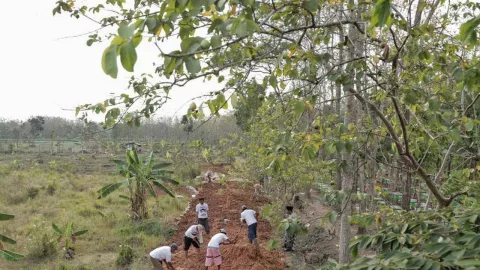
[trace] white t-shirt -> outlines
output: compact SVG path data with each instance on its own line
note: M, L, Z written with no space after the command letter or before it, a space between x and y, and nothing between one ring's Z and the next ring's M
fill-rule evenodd
M245 209L241 214L241 219L242 221L245 220L248 226L257 222L256 218L255 217L256 212L255 211L250 209Z
M200 204L199 202L196 207L196 211L198 218L208 218L208 205L206 203Z
M193 225L189 227L185 233L185 237L186 236L190 238L195 238L195 237L199 236L199 239L202 238L202 234L201 230L198 229L197 225Z
M160 260L166 260L166 262L171 262L172 256L171 250L170 246L162 246L150 252L150 256L155 259Z
M211 239L208 244L208 247L213 248L219 248L221 243L222 243L229 239L228 238L224 233L216 233Z

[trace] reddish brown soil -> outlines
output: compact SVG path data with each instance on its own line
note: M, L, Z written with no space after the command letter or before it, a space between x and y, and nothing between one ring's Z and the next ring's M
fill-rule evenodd
M262 258L256 258L254 247L248 241L246 224L241 228L240 218L241 206L246 205L259 213L261 206L268 202L266 199L256 202L251 201L251 194L254 192L252 186L244 186L240 183L228 182L224 185L216 184L205 184L200 192L200 196L204 197L209 207L209 220L211 229L210 234L204 237L204 244L200 247L199 254L195 248L191 247L189 251L189 256L186 260L183 248L183 237L185 232L188 227L196 223L196 216L194 210L198 200L191 201L191 206L189 211L179 221L177 234L171 240L171 242L176 241L180 246L179 250L174 256L173 263L176 269L182 270L204 269L205 265L205 261L206 247L210 238L222 228L224 219L229 219L226 229L231 240L238 235L236 244L228 245L222 245L220 248L223 259L222 269L249 270L268 270L285 269L285 259L283 253L273 250L266 250L266 244L273 229L267 221L260 218L258 222L257 234L261 248ZM211 267L208 269L216 269L216 267Z

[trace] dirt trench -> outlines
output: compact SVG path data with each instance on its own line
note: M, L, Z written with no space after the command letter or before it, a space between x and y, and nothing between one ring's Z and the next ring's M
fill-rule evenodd
M241 228L240 218L241 206L245 205L259 212L262 205L268 203L268 199L263 199L255 202L250 199L253 192L253 186L243 186L242 183L228 182L223 185L214 183L204 184L199 195L205 198L205 202L209 205L209 220L211 229L210 234L204 237L204 242L197 253L195 248L191 247L189 251L189 257L186 259L183 249L183 240L184 234L187 228L196 223L195 205L199 202L194 198L190 203L190 209L179 221L176 235L169 242L175 241L180 247L178 252L174 255L173 263L177 270L185 270L204 269L205 265L205 261L206 247L211 237L222 228L224 228L224 218L229 220L225 228L230 239L235 238L238 234L236 244L232 245L222 245L220 248L223 259L222 269L249 270L269 270L286 269L285 264L285 257L282 252L275 250L266 250L266 244L272 232L273 228L267 221L260 218L258 222L257 234L261 248L262 258L255 258L254 246L248 242L247 231L246 224ZM216 267L211 267L208 269L216 269Z

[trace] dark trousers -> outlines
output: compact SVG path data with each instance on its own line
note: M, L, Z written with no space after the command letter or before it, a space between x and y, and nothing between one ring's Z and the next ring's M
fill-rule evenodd
M210 233L210 229L209 225L208 218L198 218L197 222L199 222L197 223L203 225L203 226L205 229L206 234L209 234Z

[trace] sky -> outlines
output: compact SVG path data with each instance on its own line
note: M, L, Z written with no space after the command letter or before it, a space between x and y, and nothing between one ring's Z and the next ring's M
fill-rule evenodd
M97 43L90 48L86 44L89 35L75 38L63 38L88 32L96 29L100 26L84 18L78 20L63 13L54 17L52 13L56 0L18 0L13 1L2 1L0 12L0 25L3 25L0 47L0 76L2 83L1 88L0 118L24 120L31 116L39 115L64 117L68 119L75 119L74 110L77 105L102 102L113 93L117 94L127 92L128 80L133 74L139 75L144 72L153 73L153 61L160 62L157 49L144 39L137 49L138 59L134 73L130 73L124 70L119 62L119 73L116 80L105 74L101 67L102 54L108 43ZM171 95L172 99L158 112L156 116L180 116L185 113L188 105L181 107L192 98L219 88L215 83L206 83L196 81L184 87L172 90ZM170 51L174 49L177 41L170 41L161 45L163 51ZM77 0L78 4L94 4L99 0ZM94 120L103 120L98 115Z

